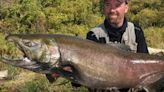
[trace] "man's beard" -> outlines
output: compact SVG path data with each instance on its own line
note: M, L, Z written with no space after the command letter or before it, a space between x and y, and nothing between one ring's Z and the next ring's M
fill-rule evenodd
M111 24L118 24L119 22L117 17L111 17L113 18L109 17L108 19Z

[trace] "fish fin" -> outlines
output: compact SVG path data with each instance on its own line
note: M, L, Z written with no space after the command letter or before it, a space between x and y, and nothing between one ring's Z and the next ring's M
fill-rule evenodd
M159 72L154 72L156 73L152 73L145 76L140 79L142 80L141 83L138 85L143 86L147 86L152 84L156 82L162 78L163 77L163 73Z

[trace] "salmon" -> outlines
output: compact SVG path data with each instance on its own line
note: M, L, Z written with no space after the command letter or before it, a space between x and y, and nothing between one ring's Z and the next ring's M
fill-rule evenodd
M1 55L1 61L8 64L30 70L39 73L48 74L52 74L55 72L59 73L63 77L71 81L88 87L100 89L104 89L117 88L119 89L124 88L142 88L150 85L156 82L162 78L164 74L164 56L151 55L142 53L134 53L122 50L115 47L111 45L97 43L95 42L78 37L66 35L58 34L12 34L8 36L7 35L6 40L15 43L19 50L23 53L22 58L18 59L11 59L10 56L5 55L5 56ZM63 70L63 66L69 66L73 69L71 72Z

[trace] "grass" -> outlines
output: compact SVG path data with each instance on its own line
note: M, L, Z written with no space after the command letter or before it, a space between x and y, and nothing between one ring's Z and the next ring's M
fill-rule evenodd
M71 82L61 77L58 78L55 82L51 84L52 83L49 83L44 74L40 74L36 73L26 70L18 68L12 67L13 68L13 72L12 70L11 73L18 72L14 74L16 75L12 75L12 79L11 80L7 80L3 81L4 82L0 84L0 92L88 92L88 91L85 87L81 87L77 88L72 87ZM10 69L9 67L8 69Z

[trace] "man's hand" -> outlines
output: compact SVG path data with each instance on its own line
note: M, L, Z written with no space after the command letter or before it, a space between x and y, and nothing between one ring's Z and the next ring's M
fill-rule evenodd
M56 72L52 73L54 74L46 74L46 78L48 79L50 83L52 83L57 80L58 77L60 77L60 74ZM63 71L72 73L73 71L71 67L69 66L65 66L61 69L63 69Z

